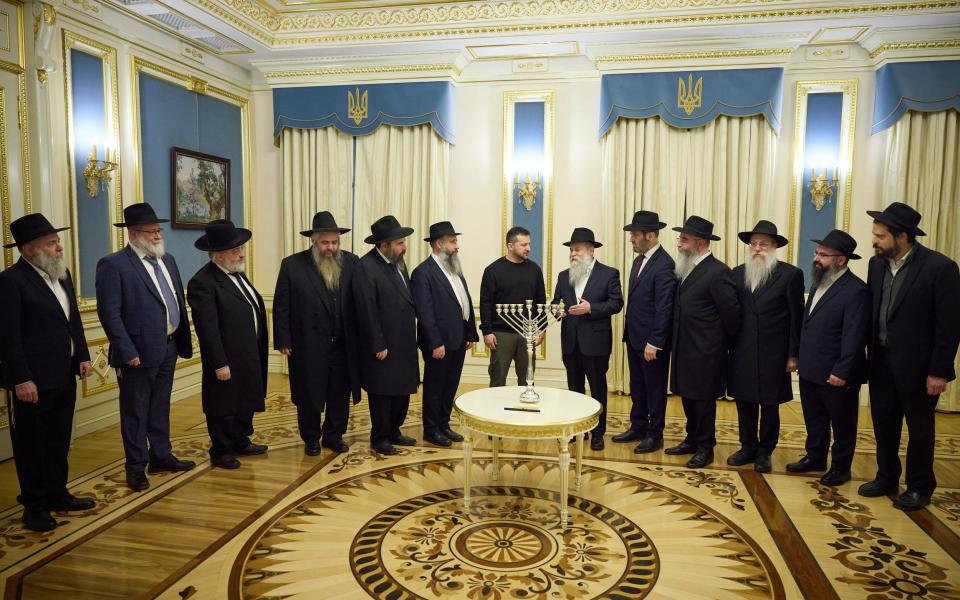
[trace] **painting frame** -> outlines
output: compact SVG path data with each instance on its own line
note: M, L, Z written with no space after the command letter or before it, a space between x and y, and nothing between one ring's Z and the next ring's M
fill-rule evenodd
M171 229L184 229L203 230L210 221L217 219L230 219L230 159L179 147L171 147ZM211 170L204 177L205 181L212 177L214 181L209 185L219 197L215 202L201 199L195 189L188 191L182 189L184 183L191 182L191 187L196 188L196 177L192 176L193 171L201 169L205 165Z

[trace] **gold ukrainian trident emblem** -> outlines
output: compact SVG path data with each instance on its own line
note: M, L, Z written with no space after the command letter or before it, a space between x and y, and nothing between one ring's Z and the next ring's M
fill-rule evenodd
M358 87L356 89L356 95L352 92L348 90L348 117L352 119L357 126L368 116L368 90L363 90L362 96Z
M677 98L678 107L684 110L687 115L691 115L695 109L702 107L702 75L694 84L692 74L689 74L686 84L681 76L678 80L678 100Z

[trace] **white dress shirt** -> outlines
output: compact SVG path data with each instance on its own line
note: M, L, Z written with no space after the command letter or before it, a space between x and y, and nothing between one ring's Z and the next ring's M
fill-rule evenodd
M58 301L68 321L70 320L70 305L67 293L60 281L52 279L47 272L39 268L25 258L23 259L33 267L53 293ZM71 335L71 356L75 356L75 344Z
M430 254L437 263L449 282L454 291L459 303L461 307L464 322L469 319L469 315L468 296L461 280L459 276L449 273L444 266L442 259L436 253Z
M592 273L593 268L595 264L596 260L592 259L588 266L586 276L582 278L574 288L576 298L578 302L582 299L582 295L586 285Z
M658 242L656 245L643 254L644 258L641 262L640 267L637 273L637 277L639 278L640 274L645 267L649 263L652 256L662 245Z
M831 276L825 277L820 286L815 290L813 299L810 306L810 312L812 312L814 308L826 292L833 284L838 279L847 272L848 268L844 267L843 269L837 272L835 276L829 277Z
M142 265L153 283L160 298L163 299L163 295L156 277L153 266L147 259L148 255L136 247L130 246L140 259ZM171 277L162 258L157 258L157 261L170 289L174 294L176 300L176 289L173 284ZM167 334L172 335L176 329L170 318L170 311L168 308L167 313ZM181 313L181 319L185 317ZM176 310L180 311L179 305Z
M256 300L257 296L252 287L241 277L235 277L221 265L215 261L213 261L216 266L227 275L228 279L233 282L235 286L239 289L244 298L250 305L252 310L255 333L259 334L258 327L258 311L259 307L255 306L250 301L244 293L244 288L250 297Z

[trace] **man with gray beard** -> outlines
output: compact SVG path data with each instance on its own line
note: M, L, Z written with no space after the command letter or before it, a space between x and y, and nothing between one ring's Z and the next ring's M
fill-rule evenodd
M777 261L776 251L789 243L786 238L778 234L776 225L761 219L752 230L739 233L739 237L750 249L746 262L732 270L740 305L741 325L730 356L727 393L736 400L741 448L727 459L727 465L740 466L753 462L756 472L766 473L771 471L771 455L778 442L780 424L779 405L792 399L791 373L797 369L800 330L803 306L803 275L799 268Z
M444 221L430 225L429 236L423 241L430 242L432 254L413 270L411 279L412 293L417 316L418 345L421 350L424 362L423 391L423 428L425 441L438 446L448 447L453 442L462 442L464 437L450 428L449 421L464 362L466 351L479 341L471 299L459 260L458 234L450 222Z
M312 229L299 232L312 241L309 248L285 258L281 264L273 302L274 348L287 357L292 402L297 406L298 424L305 452L309 456L319 455L323 446L338 454L350 449L342 437L347 431L350 396L355 404L360 401L360 386L356 308L359 298L356 281L359 262L357 256L340 248L341 236L351 229L339 227L330 211L322 211L313 216ZM325 411L325 416L321 427L321 414Z

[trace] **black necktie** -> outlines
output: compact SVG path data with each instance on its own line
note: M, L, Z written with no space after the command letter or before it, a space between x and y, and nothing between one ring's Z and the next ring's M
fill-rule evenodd
M631 289L636 282L638 278L640 270L644 261L645 261L646 255L642 254L636 260L631 274L630 283Z
M250 293L247 288L244 284L244 278L241 272L231 272L230 275L236 278L238 282L240 288L244 296L250 304L250 305L256 309L259 309L258 303L255 299Z

